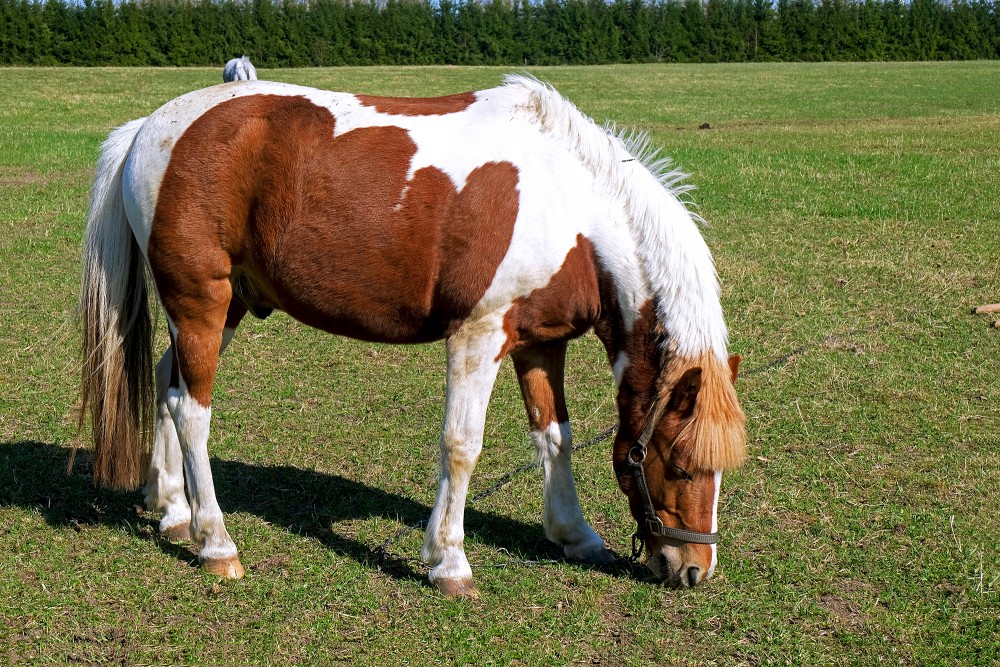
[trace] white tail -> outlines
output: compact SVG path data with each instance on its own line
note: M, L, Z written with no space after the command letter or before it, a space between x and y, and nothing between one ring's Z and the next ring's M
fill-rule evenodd
M94 444L93 476L95 484L121 489L134 489L142 483L151 439L153 409L155 397L152 352L152 333L144 259L127 221L122 194L122 172L134 139L145 119L129 123L113 131L103 145L92 188L83 249L83 267L79 310L83 328L80 427L82 431L88 410L91 418Z

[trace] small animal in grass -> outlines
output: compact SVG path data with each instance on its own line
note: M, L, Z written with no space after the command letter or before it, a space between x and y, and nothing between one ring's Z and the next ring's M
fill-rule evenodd
M224 82L242 81L249 80L257 80L257 76L256 69L250 61L248 57L244 55L239 58L234 58L228 61L224 68L223 76Z

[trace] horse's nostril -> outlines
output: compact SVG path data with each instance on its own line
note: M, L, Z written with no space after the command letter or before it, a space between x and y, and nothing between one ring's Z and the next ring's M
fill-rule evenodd
M700 568L693 566L688 568L686 572L687 584L690 587L694 587L698 583L699 579L700 572Z

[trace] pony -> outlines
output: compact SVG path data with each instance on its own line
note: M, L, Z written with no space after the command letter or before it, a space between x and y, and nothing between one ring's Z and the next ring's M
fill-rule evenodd
M158 529L170 539L191 538L203 568L222 577L239 578L245 572L215 496L207 448L217 363L247 313L263 318L276 309L329 333L389 344L445 340L447 359L438 487L422 550L432 584L449 597L477 594L464 548L463 516L469 481L482 447L486 408L501 361L511 356L543 473L543 532L569 559L601 564L616 558L582 515L571 469L572 438L563 384L567 342L593 328L605 348L616 384L619 421L611 463L638 526L634 541L655 578L674 586L692 586L712 576L717 562L717 511L722 471L741 465L746 456L745 418L734 389L739 357L727 357L728 338L713 259L693 215L680 199L687 187L642 134L597 125L552 87L526 75L508 75L497 88L424 99L348 94L260 80L193 91L113 131L103 144L94 179L85 234L81 296L83 409L93 427L94 483L119 489L144 488L147 508L164 513ZM154 368L149 299L154 293L166 314L170 344Z
M256 70L246 55L239 58L234 58L228 61L224 67L223 76L224 82L243 81L250 81L257 80L257 75Z

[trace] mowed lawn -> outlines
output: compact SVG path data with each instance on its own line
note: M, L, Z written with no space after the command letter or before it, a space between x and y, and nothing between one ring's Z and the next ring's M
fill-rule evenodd
M150 112L173 96L221 81L221 69L0 69L0 664L738 665L996 664L1000 657L1000 333L970 307L1000 301L1000 62L920 64L654 65L534 69L595 119L644 129L690 176L722 281L732 349L745 357L739 389L750 423L749 465L725 477L719 511L722 535L717 577L694 591L658 587L628 564L599 571L563 561L541 532L540 473L531 469L494 488L507 474L533 461L523 409L509 361L501 369L467 513L467 548L482 595L475 601L446 600L428 586L418 550L435 491L443 390L444 346L388 347L328 337L278 314L264 322L246 320L220 367L210 448L220 502L248 573L240 582L222 582L199 570L189 546L163 541L139 495L91 488L84 454L72 476L63 474L75 431L78 334L74 319L80 241L98 145L113 126ZM497 85L504 70L485 68L260 69L263 78L379 94L435 95ZM568 375L570 410L579 444L615 423L613 380L597 340L591 334L572 345ZM613 548L626 554L633 524L611 472L607 440L576 452L575 469L584 512Z

